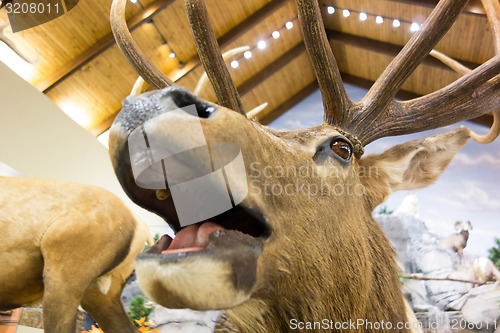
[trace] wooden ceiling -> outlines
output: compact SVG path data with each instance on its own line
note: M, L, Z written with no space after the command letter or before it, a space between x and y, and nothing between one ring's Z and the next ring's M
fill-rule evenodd
M0 59L44 93L85 128L97 135L109 128L123 100L130 92L137 75L116 46L110 30L109 15L111 0L81 0L76 7L61 17L37 27L8 36L28 55L39 53L39 60L34 66L6 52L0 52ZM295 0L206 0L209 14L222 51L245 45L255 47L258 41L266 38L267 46L264 50L254 49L252 59L240 59L238 68L230 70L242 97L245 109L249 110L267 101L269 105L260 115L266 123L285 111L318 87L304 47L298 23ZM368 86L375 80L413 34L409 22L423 22L437 2L432 0L320 0L328 36L344 80ZM198 59L184 9L183 0L138 0L127 5L127 21L133 36L149 59L178 84L192 91L203 71ZM494 56L492 34L480 2L472 1L436 49L473 68ZM460 76L429 56L411 76L403 87L402 98L409 98L432 92L456 80ZM376 24L374 16L369 15L366 21L359 21L359 12L387 17L382 24ZM395 29L388 18L401 19L401 26ZM7 20L6 10L0 10L0 23ZM351 15L345 18L340 9L351 9ZM281 32L277 40L270 36L275 29ZM328 14L327 6L338 8L334 14ZM295 23L291 30L283 26L289 21ZM177 55L173 59L169 55L173 52ZM207 94L213 100L213 91Z

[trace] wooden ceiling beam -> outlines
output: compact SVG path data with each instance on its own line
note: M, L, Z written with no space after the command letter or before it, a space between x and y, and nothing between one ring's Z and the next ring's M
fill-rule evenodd
M221 49L233 42L243 35L243 34L252 29L263 20L284 6L288 2L292 0L272 0L237 25L225 34L218 39L219 44Z
M284 6L289 0L272 0L247 18L234 27L225 34L217 39L221 50L228 46L242 35L253 28L262 21ZM168 76L175 82L201 65L198 55L195 55L185 62L184 65L168 73Z
M348 83L368 90L375 82L364 78L356 76L343 72L340 73L344 83ZM401 89L400 89L396 95L396 98L402 100L408 100L420 97L422 95Z
M257 86L262 83L265 79L271 76L278 71L295 59L305 51L305 45L301 42L283 54L268 65L264 68L241 84L239 85L238 90L241 96L243 96L252 90Z
M300 102L312 93L319 88L317 80L314 80L313 82L307 85L297 93L293 95L287 100L271 111L264 116L263 118L259 119L259 122L265 125L269 124L272 121Z
M375 40L368 38L327 29L327 35L330 41L333 40L349 45L360 48L394 57L400 52L403 46ZM445 70L454 71L435 58L429 55L422 62L422 64L439 68ZM459 60L464 65L472 69L480 65L480 64Z
M45 78L34 86L44 93L46 93L66 78L98 56L116 43L112 32L110 32L87 49L71 60L55 72ZM167 7L176 0L156 0L144 8L126 21L131 32L146 22L159 12Z

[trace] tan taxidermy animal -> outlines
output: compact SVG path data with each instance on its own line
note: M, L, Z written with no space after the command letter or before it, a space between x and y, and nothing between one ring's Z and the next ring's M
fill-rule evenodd
M125 311L121 297L122 288L133 270L135 256L144 249L145 242L153 243L148 227L134 216L121 200L109 192L98 187L53 180L10 177L0 177L0 310L8 310L42 301L44 329L45 333L67 333L76 331L76 317L79 304L86 310L105 332L138 333Z
M346 94L336 62L326 36L317 0L296 0L305 45L318 80L325 108L324 125L289 132L273 130L247 118L237 91L221 56L203 0L184 0L200 58L216 93L219 105L208 102L175 85L146 59L130 35L125 22L125 0L113 0L111 23L118 44L132 65L150 86L157 90L127 98L110 131L110 156L121 185L134 202L164 217L177 234L175 240L164 236L151 253L139 255L136 264L139 283L149 298L166 307L205 310L224 309L241 332L289 332L294 322L320 322L325 319L341 323L355 321L392 323L394 332L405 332L411 329L397 324L415 320L403 299L393 249L370 212L393 192L421 188L434 182L447 166L455 154L472 136L479 141L486 141L465 128L394 146L382 154L363 157L363 146L381 137L418 132L448 125L499 109L500 59L498 55L451 84L431 94L409 101L395 101L394 96L404 82L448 30L466 4L468 0L441 0L423 25L373 85L362 101L353 103ZM142 130L155 145L183 151L194 143L196 127L200 122L207 142L229 142L240 146L249 183L247 197L230 211L204 222L182 228L168 188L146 189L136 185L130 158L139 159L150 166L146 173L162 167L162 160L154 160L155 148L149 147L151 155L130 156L128 138L135 129ZM325 193L311 197L302 191L289 195L265 195L265 184L285 188L298 180L309 186L344 186L344 194ZM256 165L262 167L307 167L311 171L307 177L299 177L293 174L267 178L264 173L255 171ZM340 329L321 327L314 331L372 332L376 328L344 326ZM197 174L203 173L204 161L182 165ZM197 115L168 111L189 105L196 105ZM488 14L492 24L498 27L499 9ZM347 195L348 186L352 189L363 189L362 194ZM498 126L494 125L489 138L498 136Z

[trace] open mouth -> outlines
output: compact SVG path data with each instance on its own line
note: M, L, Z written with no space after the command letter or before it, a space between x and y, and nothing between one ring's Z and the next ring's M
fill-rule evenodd
M258 261L263 249L263 242L271 235L271 230L257 212L240 204L228 211L205 221L179 228L177 223L172 223L177 232L174 240L167 235L162 236L151 249L138 255L136 259L136 271L141 288L148 297L158 304L170 308L190 308L196 310L218 310L233 307L247 300L257 280L257 271ZM167 200L162 202L167 205Z
M177 230L174 240L168 235L164 235L146 252L149 254L161 255L166 258L178 258L180 254L186 255L201 252L207 249L208 247L212 248L216 245L210 243L215 237L226 243L231 243L237 239L246 241L243 243L253 244L260 243L269 237L271 232L263 217L257 212L249 209L240 204L230 210L223 213L208 220L183 227Z
M138 281L145 295L156 303L169 308L188 308L196 310L214 310L231 308L248 300L257 284L259 258L263 252L264 242L270 238L272 230L261 208L257 207L247 195L248 191L240 191L246 184L243 156L237 145L231 142L202 142L194 148L190 142L196 140L200 124L198 119L191 114L175 111L185 104L177 95L189 95L178 88L168 88L157 93L157 100L150 101L151 97L132 99L124 105L110 132L110 153L117 178L128 196L138 205L162 217L176 233L175 239L164 234L148 251L137 256L135 264ZM225 207L234 207L217 216L206 218L217 213L217 198L221 198L226 195ZM174 197L169 189L163 189L165 185L174 189L187 188L183 195L175 197L179 207L174 204ZM185 226L181 222L185 213L200 217L188 221L203 221ZM209 188L200 188L198 180L204 176ZM218 119L216 114L208 117L197 115L206 122ZM171 112L164 111L175 104L175 110Z

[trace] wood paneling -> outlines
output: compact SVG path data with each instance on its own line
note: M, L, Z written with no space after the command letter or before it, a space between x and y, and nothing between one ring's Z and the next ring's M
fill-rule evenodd
M155 20L161 33L164 35L179 57L183 62L187 61L196 54L196 51L187 18L185 12L183 1L176 1L176 3L167 10L161 12ZM206 2L207 8L215 34L218 38L243 21L271 0L236 1L232 0L210 0Z
M463 13L438 45L436 49L454 58L476 63L483 63L494 55L492 35L485 15L480 15ZM353 13L347 18L343 17L342 12L337 10L334 14L328 14L325 7L323 7L323 15L326 28L350 34L403 46L410 39L413 34L410 30L409 24L402 22L400 27L396 28L392 27L392 21L386 20L381 24L376 24L373 15L365 21L359 21L359 14ZM346 0L323 0L323 4L334 4L341 8L347 8L363 12L406 20L412 22L423 23L433 9L426 6L420 6L406 2L382 0L378 1Z
M316 80L313 71L306 54L304 51L291 62L276 72L243 96L242 100L248 110L253 108L265 102L269 103L268 107L258 116L265 117L273 110L277 108L303 89ZM281 83L286 81L286 85Z
M337 60L340 71L348 74L366 79L371 81L375 81L394 57L385 52L381 53L351 44L347 44L337 39L332 39L331 44L334 54ZM419 66L402 87L402 89L422 95L435 91L461 77L454 72L445 68L424 63Z
M110 32L109 15L111 0L99 1L81 0L75 8L58 18L36 27L13 34L8 35L20 48L30 53L39 52L39 61L34 66L34 74L29 82L35 85L50 75L96 43ZM128 19L142 9L138 4L129 4L126 15ZM1 10L0 19L3 22L7 20L6 10ZM148 5L152 0L141 0L144 5Z
M51 74L36 84L36 87L40 90L46 93L50 88L80 68L99 55L115 43L114 37L111 31L91 46ZM175 0L157 0L132 16L127 22L130 30L132 31L152 17L159 11L163 9L173 2Z

